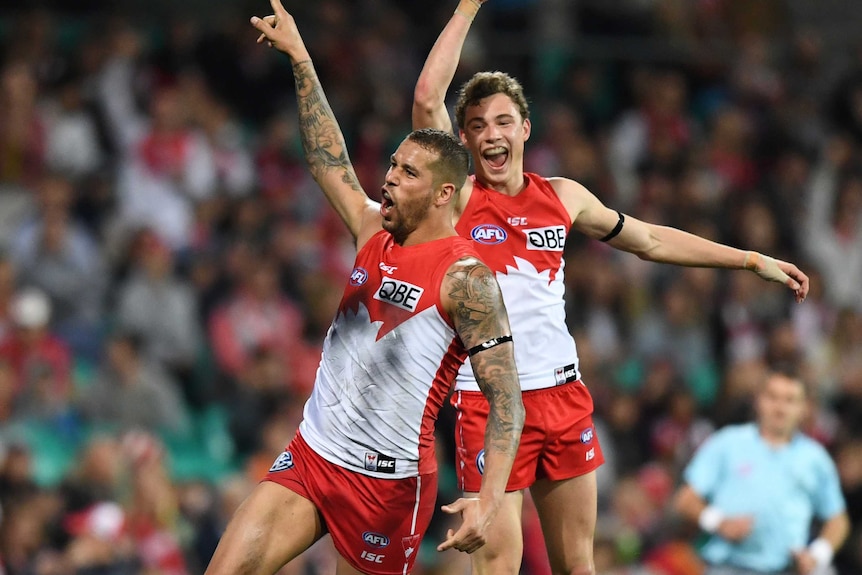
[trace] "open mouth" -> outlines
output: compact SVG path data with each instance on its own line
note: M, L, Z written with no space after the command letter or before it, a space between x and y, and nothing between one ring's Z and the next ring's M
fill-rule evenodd
M496 147L483 151L483 159L494 169L498 169L503 167L508 159L509 153L507 149L503 147Z
M381 194L382 198L380 210L381 215L385 218L390 214L394 206L394 203L391 198L388 192L384 188Z

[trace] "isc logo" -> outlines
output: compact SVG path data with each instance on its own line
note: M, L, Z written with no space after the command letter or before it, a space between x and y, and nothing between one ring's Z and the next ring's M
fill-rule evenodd
M373 547L378 548L384 548L388 546L390 542L389 538L384 535L372 532L366 532L362 535L364 542Z
M365 469L371 471L375 471L379 473L386 473L391 474L395 473L396 459L385 455L374 452L365 452Z
M505 230L498 226L490 224L483 224L477 226L472 229L471 234L472 239L480 243L488 245L498 244L501 243L507 239L507 234Z
M561 251L565 248L566 230L564 226L552 226L541 228L528 229L524 230L526 237L526 246L528 250L551 251Z
M384 278L373 299L389 303L407 311L414 312L424 289L418 286L392 278Z
M375 563L382 563L386 555L364 551L361 554L361 558L368 561Z

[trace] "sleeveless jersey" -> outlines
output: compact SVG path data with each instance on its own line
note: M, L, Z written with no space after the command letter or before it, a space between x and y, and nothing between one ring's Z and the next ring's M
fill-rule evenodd
M475 181L470 199L455 228L461 236L471 239L480 258L494 273L502 291L513 335L515 356L522 390L547 388L580 379L576 347L565 321L563 248L572 223L569 215L549 182L536 174L525 173L527 185L519 194L513 197L492 190ZM457 390L479 390L468 358L458 373L456 385Z
M449 266L465 256L477 257L469 242L462 237L454 236L408 247L398 246L388 232L382 231L374 235L359 252L337 313L326 336L312 394L306 404L299 431L309 446L324 459L359 473L381 478L404 478L437 471L434 450L434 426L440 409L467 354L440 300L441 283Z

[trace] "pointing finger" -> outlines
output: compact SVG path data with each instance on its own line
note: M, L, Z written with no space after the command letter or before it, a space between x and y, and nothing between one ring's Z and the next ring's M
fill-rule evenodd
M274 14L278 16L286 14L286 11L281 2L281 0L269 0L272 7Z

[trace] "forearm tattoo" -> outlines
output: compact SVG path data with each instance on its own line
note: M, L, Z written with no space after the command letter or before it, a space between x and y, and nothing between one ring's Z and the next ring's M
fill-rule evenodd
M300 134L306 160L313 177L318 181L329 172L340 173L342 182L364 194L352 168L343 135L326 97L318 77L310 60L294 63L293 67L298 105Z
M472 368L480 389L489 401L490 411L486 428L486 441L496 450L512 454L516 451L524 418L524 412L513 352L513 343L505 343L488 349L471 357ZM508 322L505 318L505 308L499 288L491 271L483 264L473 260L455 268L447 274L448 294L452 304L452 318L462 342L468 348L497 337L508 335Z

